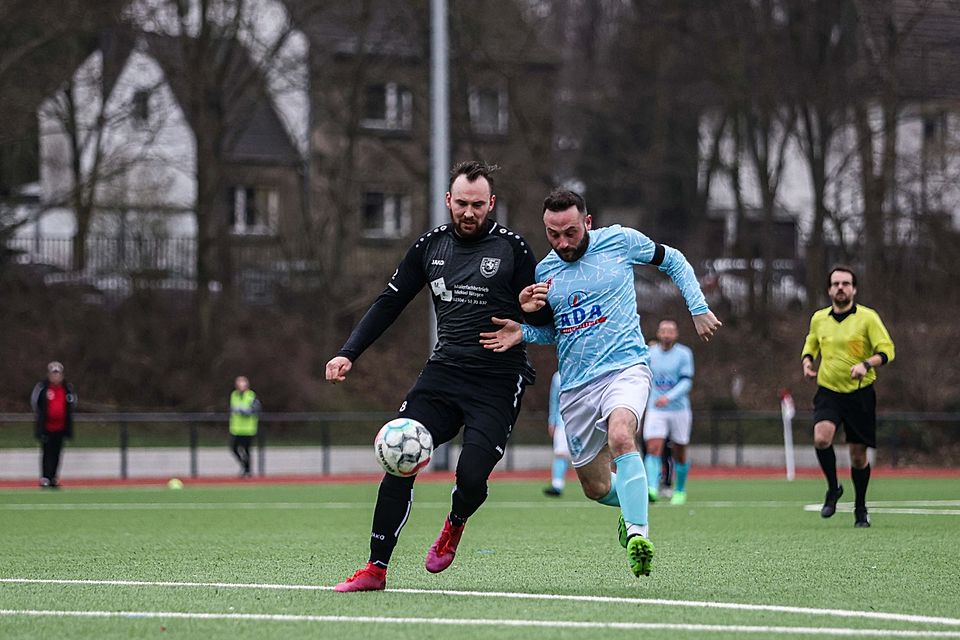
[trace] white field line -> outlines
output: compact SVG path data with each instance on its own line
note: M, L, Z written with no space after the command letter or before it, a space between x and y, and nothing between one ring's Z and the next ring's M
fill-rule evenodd
M943 515L956 516L960 515L960 509L917 508L876 507L869 503L868 507L871 514L877 514L923 515ZM850 504L838 504L836 511L841 512L852 513L854 510L854 505ZM818 504L812 504L804 505L804 511L811 512L819 512L822 505Z
M14 503L0 504L0 511L60 511L189 510L341 510L372 508L371 502L184 502L115 502L111 503ZM960 507L960 500L925 500L920 501L887 501L869 502L871 511L877 513L929 514L958 515L960 512L942 509L920 510L894 510L887 507L899 507L906 509L916 507ZM538 508L572 509L597 507L592 501L583 500L575 502L516 501L500 502L493 501L486 503L485 508L523 509ZM705 501L688 503L686 508L796 508L799 503L790 501ZM449 502L414 502L418 508L449 508ZM803 506L805 511L819 511L821 504L807 504ZM837 509L841 511L853 511L850 503L840 503Z
M16 503L0 504L0 510L24 511L71 510L83 511L110 510L305 510L371 509L373 501L352 503L332 502L325 503L303 502L206 502L202 503L194 502L185 503L166 502L140 503L136 502L104 503ZM597 508L592 501L583 500L575 502L540 501L536 502L489 502L484 505L486 509L494 508L515 509L546 508L560 509ZM796 508L799 503L787 501L711 501L705 502L688 503L689 508L703 507L708 508ZM414 502L418 508L449 508L449 502Z
M451 619L429 618L275 614L212 613L202 612L111 611L22 610L0 609L0 617L49 617L148 619L227 620L281 622L328 622L391 624L414 624L448 626L464 626L593 629L624 630L663 630L697 632L807 635L818 636L931 638L960 638L960 631L940 631L842 628L665 623L602 622L494 619Z
M659 599L561 594L550 594L417 589L386 589L387 593L420 594L478 598L493 598L623 604L770 612L903 622L952 626L960 626L960 618L953 618L883 612L812 608L791 606ZM319 591L332 591L332 587L323 585L295 585L252 583L183 582L161 581L42 579L18 578L0 578L0 584L36 584L162 587Z

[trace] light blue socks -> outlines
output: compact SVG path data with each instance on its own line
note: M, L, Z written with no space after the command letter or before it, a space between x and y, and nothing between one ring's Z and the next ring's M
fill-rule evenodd
M597 502L608 506L619 507L620 503L617 490L617 474L611 472L611 489L607 495L597 500Z
M655 456L651 454L647 454L644 460L647 482L649 488L651 492L657 492L659 488L662 462L660 456Z
M564 457L555 457L551 467L551 482L553 487L558 490L563 490L565 486L565 477L569 464L569 460Z
M639 452L629 452L614 459L617 469L615 481L616 492L619 497L621 508L625 521L630 524L643 525L648 525L648 494L647 479L642 458Z
M683 463L675 463L674 467L676 476L676 491L680 492L684 492L689 468L689 462L685 462Z

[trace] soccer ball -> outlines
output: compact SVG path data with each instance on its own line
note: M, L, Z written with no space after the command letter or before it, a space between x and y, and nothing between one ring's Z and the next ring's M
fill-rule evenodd
M397 476L406 477L415 475L429 463L433 450L432 435L420 422L405 418L397 418L386 423L377 434L374 445L377 460L387 473Z

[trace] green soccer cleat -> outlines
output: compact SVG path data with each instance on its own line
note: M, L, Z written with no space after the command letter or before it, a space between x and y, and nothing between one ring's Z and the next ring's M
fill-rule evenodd
M686 491L676 491L672 496L670 500L670 505L684 505L687 500Z
M657 501L659 496L657 490L655 489L650 488L649 490L648 488L648 494L649 502L652 503Z
M628 534L624 518L622 514L619 517L618 527L619 541L621 546L625 549L627 548L628 538Z
M642 535L637 534L630 537L627 543L627 556L630 567L635 576L650 576L652 559L654 554L654 547L652 543Z

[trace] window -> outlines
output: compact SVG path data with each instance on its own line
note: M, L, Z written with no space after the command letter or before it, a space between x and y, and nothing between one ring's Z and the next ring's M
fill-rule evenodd
M470 90L469 99L469 112L472 128L476 133L487 134L506 134L508 130L508 99L506 89L502 87L498 89L475 87Z
M276 228L279 206L279 198L277 190L265 188L246 186L233 186L228 191L228 202L230 214L229 222L231 231L235 234L242 235L258 235L269 234Z
M135 125L141 127L149 124L150 116L150 91L146 89L140 89L135 92L132 99L131 110L131 116Z
M411 226L410 197L403 194L379 192L368 192L364 194L362 229L363 235L368 238L401 238L407 235Z
M412 128L413 108L413 100L412 93L409 89L395 83L369 85L366 90L364 110L364 117L361 123L365 128L392 130L408 130Z

